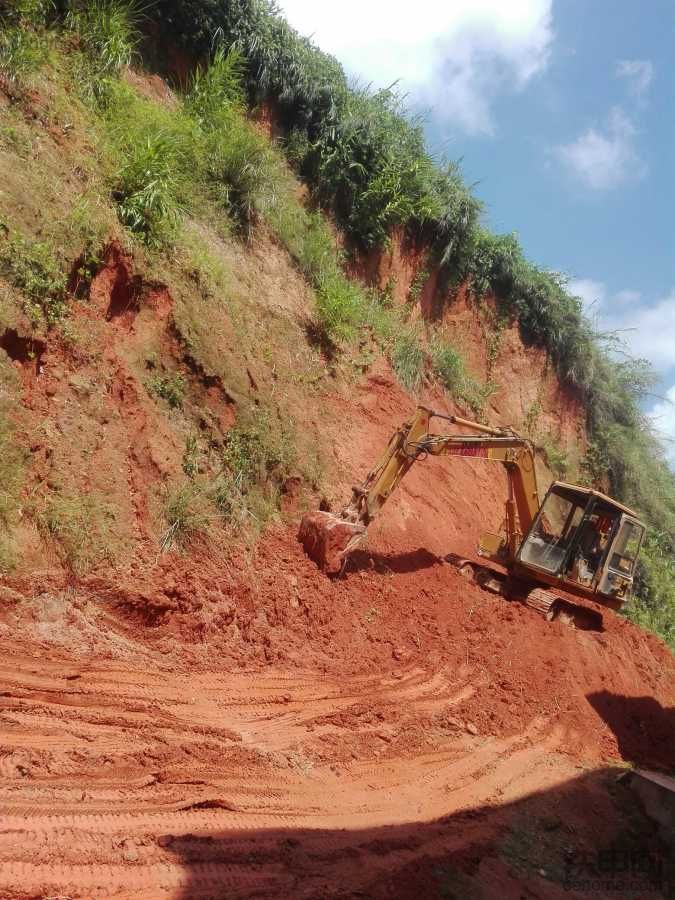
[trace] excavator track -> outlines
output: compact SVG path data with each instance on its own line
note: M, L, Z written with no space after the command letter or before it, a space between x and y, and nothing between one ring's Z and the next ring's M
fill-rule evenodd
M603 631L603 621L601 613L583 606L573 603L559 596L555 592L541 588L534 588L527 591L509 589L509 578L473 561L454 554L447 554L445 561L456 569L462 577L477 584L484 589L512 601L518 602L533 610L551 622L558 621L565 625L581 630Z
M521 601L527 606L536 610L542 614L550 621L556 620L580 630L603 631L603 618L600 612L568 601L545 589L535 588L528 593Z

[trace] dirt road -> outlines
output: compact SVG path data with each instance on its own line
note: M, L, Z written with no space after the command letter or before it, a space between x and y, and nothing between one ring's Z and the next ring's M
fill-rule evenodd
M526 880L530 896L564 896L559 884L570 852L588 853L597 826L588 827L587 804L594 805L611 833L618 815L602 769L585 772L570 758L559 753L561 728L534 713L523 732L503 738L473 734L474 726L446 714L475 690L467 673L406 668L391 676L330 677L315 673L174 674L150 669L76 665L64 659L13 655L10 650L0 663L1 707L0 740L0 882L3 897L212 897L455 896L444 889L478 882L487 898L493 889L509 892ZM528 845L528 826L545 816L554 850ZM524 859L512 858L519 841L524 843Z
M602 633L578 632L480 591L427 551L378 546L340 581L330 582L305 559L291 530L270 530L254 555L224 559L173 557L110 576L76 580L51 572L0 587L0 898L400 897L521 898L587 896L583 885L597 876L597 853L623 840L649 860L662 851L650 824L639 815L626 787L616 781L623 760L671 768L675 661L662 643L610 613ZM663 896L641 877L639 896Z

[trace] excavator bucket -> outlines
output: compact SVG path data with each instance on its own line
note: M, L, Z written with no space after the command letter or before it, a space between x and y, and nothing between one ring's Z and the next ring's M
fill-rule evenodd
M327 574L336 574L341 571L346 557L363 538L366 531L365 526L344 520L328 512L317 511L304 514L300 524L298 538L308 556Z

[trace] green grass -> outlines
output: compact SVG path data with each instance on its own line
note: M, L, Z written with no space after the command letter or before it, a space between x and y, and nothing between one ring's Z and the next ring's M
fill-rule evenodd
M279 191L283 188L283 177L279 161L266 139L255 131L239 114L223 117L219 126L210 132L206 140L207 175L212 191L244 233L249 236L254 225L276 203Z
M185 100L187 111L207 130L212 128L220 122L224 109L243 109L245 99L243 85L244 63L237 50L233 49L226 53L222 47L218 47L207 65L198 65L193 74L189 90Z
M102 562L114 563L119 549L119 537L115 531L115 511L102 497L90 493L86 494L71 492L51 496L47 501L45 509L37 515L40 526L55 540L62 562L77 574L83 574Z
M149 378L146 383L148 391L153 395L163 400L173 409L181 409L184 404L186 384L184 376L180 373L157 373Z
M436 377L455 400L468 406L474 415L482 420L485 416L485 406L490 397L495 393L497 386L493 380L489 379L482 383L468 373L464 359L459 350L446 340L436 336L432 340L430 347L431 367Z
M160 540L161 552L168 552L175 547L186 548L198 536L206 532L210 518L207 500L199 485L189 481L168 491L164 502L163 517L165 528Z
M652 529L648 533L646 541L642 550L634 587L634 594L625 613L636 623L661 635L668 645L675 651L675 567L669 535Z
M142 7L133 0L73 0L65 18L66 27L77 35L80 47L88 58L92 69L92 81L102 82L108 77L116 75L122 67L130 65L134 58L140 41L139 28L142 17Z
M27 76L41 68L47 61L49 54L49 45L44 36L22 26L3 27L0 20L0 76L4 76L10 83L22 82Z
M417 334L413 331L407 331L400 334L395 340L391 354L392 366L401 384L409 391L416 392L421 384L424 370L425 354Z
M431 345L431 355L433 370L443 385L450 394L457 399L461 399L465 390L468 378L464 358L456 348L448 342L437 338Z
M30 240L17 231L9 232L0 225L0 272L17 288L22 292L24 299L24 310L36 327L45 324L50 328L62 320L67 311L66 278L56 257L52 245L47 242Z
M1 0L0 5L0 76L11 83L19 83L25 80L27 76L41 68L48 61L50 42L46 28L53 4L48 0L17 0L13 2Z
M158 131L146 135L130 147L124 164L119 171L113 195L116 202L120 221L149 245L158 246L170 240L177 232L183 213L180 197L179 177L182 149L181 143L174 134Z
M222 470L212 489L213 500L226 522L233 524L245 524L252 521L259 527L276 514L285 481L299 463L296 445L296 437L292 423L272 416L268 411L256 410L251 412L228 432L222 457Z
M540 439L539 443L544 453L546 460L548 466L557 479L565 479L568 475L570 466L568 454L555 442L549 436L545 436Z
M6 571L12 568L14 560L12 540L12 531L19 518L20 498L23 485L25 466L25 455L15 441L14 430L8 418L10 408L8 402L4 401L0 405L0 571Z

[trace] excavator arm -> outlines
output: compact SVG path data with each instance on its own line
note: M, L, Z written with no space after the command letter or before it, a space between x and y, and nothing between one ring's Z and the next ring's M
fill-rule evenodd
M429 456L464 456L501 462L508 470L509 494L506 504L506 538L488 535L482 541L483 552L492 556L514 555L522 539L523 532L528 530L539 508L539 500L532 448L528 441L514 434L454 416L446 416L420 406L413 417L395 432L382 456L360 485L352 489L352 499L338 517L328 513L311 513L302 518L299 537L309 555L326 571L339 571L348 555L363 539L367 528L413 464ZM471 429L478 435L431 434L430 425L433 417Z

